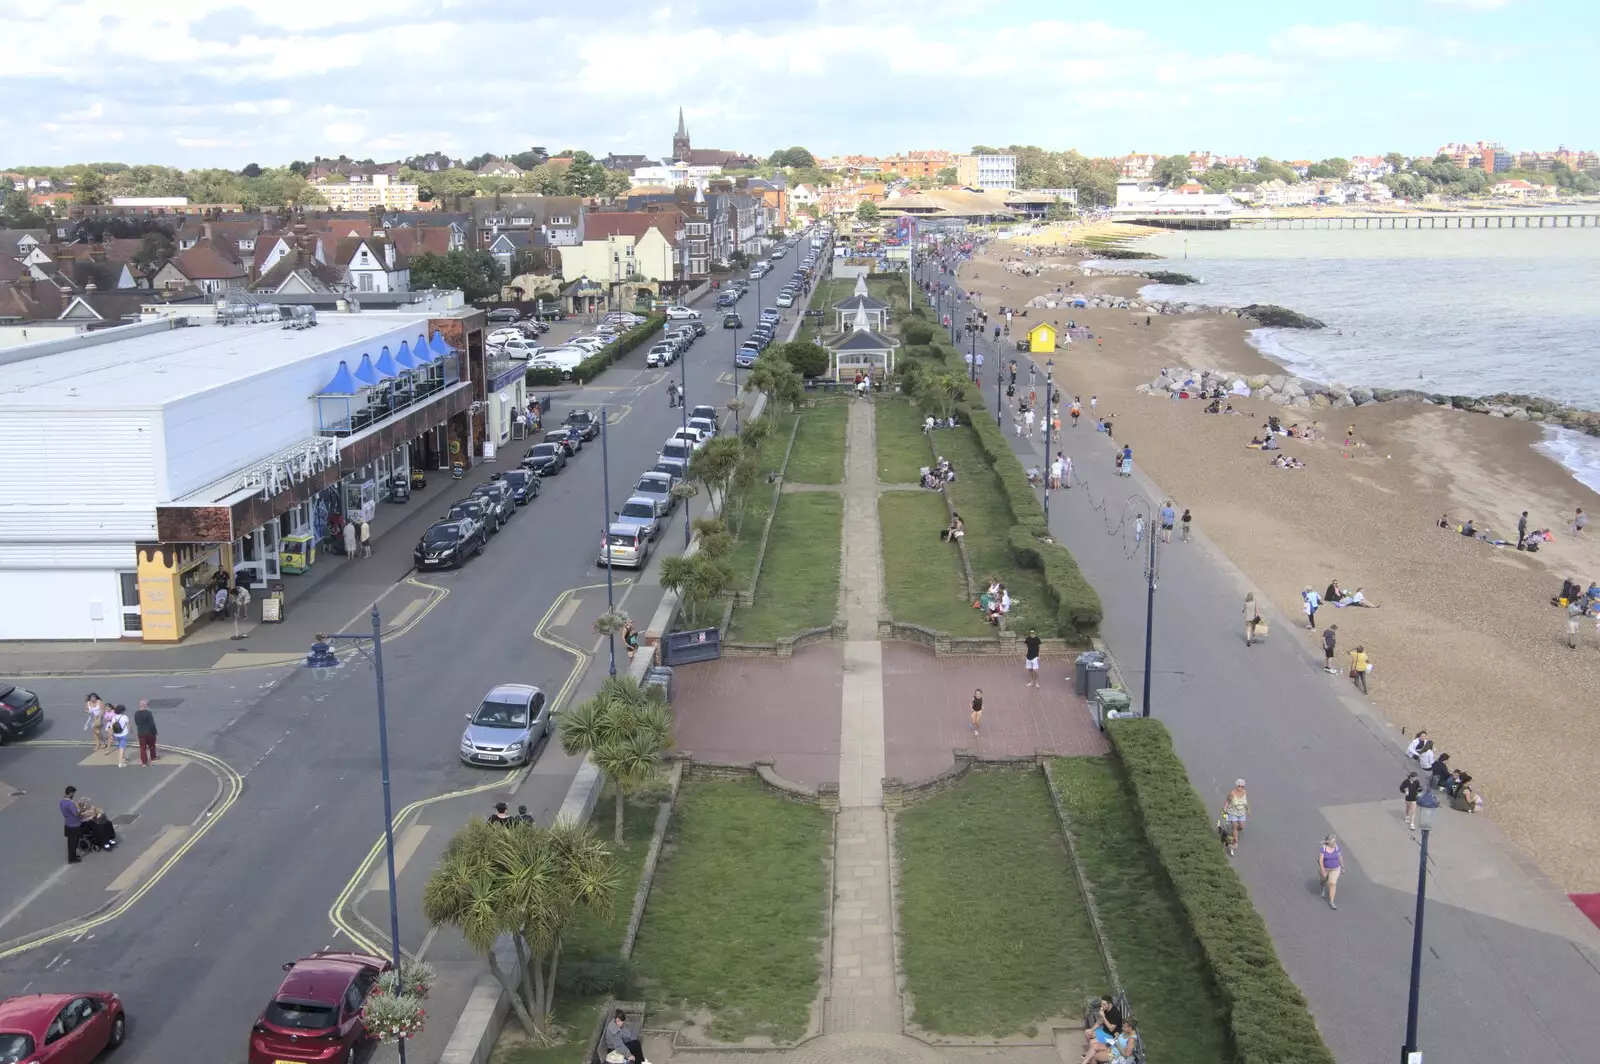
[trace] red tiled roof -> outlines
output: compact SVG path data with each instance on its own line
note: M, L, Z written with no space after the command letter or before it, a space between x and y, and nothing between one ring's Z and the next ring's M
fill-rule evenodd
M176 256L172 263L189 280L223 280L243 277L248 274L243 265L235 258L221 249L209 238L202 238L192 247ZM229 247L225 242L223 248Z
M430 226L422 228L397 229L390 232L390 238L399 252L409 256L430 253L444 255L450 250L451 233L447 227Z
M54 285L40 283L30 284L0 284L0 317L13 317L28 321L53 320L59 317L65 307L61 293Z

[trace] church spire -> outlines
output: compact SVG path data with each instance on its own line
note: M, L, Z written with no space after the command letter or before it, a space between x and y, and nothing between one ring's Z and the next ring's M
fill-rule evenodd
M680 105L678 122L676 134L679 137L687 137L683 108Z
M689 135L687 130L682 106L680 106L677 130L673 138L672 147L672 156L674 160L686 162L690 160L691 148Z

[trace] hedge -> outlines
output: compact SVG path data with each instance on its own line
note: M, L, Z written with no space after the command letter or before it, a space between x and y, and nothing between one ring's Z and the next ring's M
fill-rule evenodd
M1227 1009L1227 1018L1240 1064L1334 1064L1334 1058L1322 1038L1303 996L1284 970L1264 924L1217 839L1208 806L1195 791L1163 725L1154 719L1107 721L1106 732L1126 775L1146 837L1185 914Z
M583 360L570 372L554 369L529 369L526 374L526 382L529 386L540 387L559 385L571 379L580 384L592 380L617 360L650 340L662 327L666 319L665 314L650 314L644 322L622 334L595 354Z

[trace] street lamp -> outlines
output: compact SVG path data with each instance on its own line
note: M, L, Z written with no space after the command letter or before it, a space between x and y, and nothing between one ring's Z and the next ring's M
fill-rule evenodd
M603 405L601 411L601 430L603 485L603 526L602 555L606 563L608 614L615 611L613 571L610 552L609 533L612 513L609 504L609 474L607 434L608 411ZM615 677L616 670L615 633L608 631L608 637L610 654L609 675Z
M1046 520L1048 523L1049 510L1050 474L1052 458L1052 387L1053 359L1048 359L1046 367L1046 399L1044 411L1045 424L1046 462L1046 472L1043 497L1043 508Z
M687 356L680 356L680 367L681 381L679 399L683 421L683 428L687 439L687 427L686 374ZM685 550L689 548L691 536L688 519L688 507L686 502L685 507L686 516L685 523Z
M1420 833L1419 863L1405 1044L1402 1050L1401 1064L1421 1064L1422 1055L1417 1048L1419 993L1423 943L1423 930L1429 839L1441 804L1431 787L1420 794L1417 803L1416 818Z

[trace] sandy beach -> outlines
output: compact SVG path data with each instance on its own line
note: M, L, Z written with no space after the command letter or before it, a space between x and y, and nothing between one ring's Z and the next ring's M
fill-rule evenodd
M1132 444L1138 464L1227 556L1292 619L1301 617L1300 589L1338 580L1345 589L1361 587L1379 609L1323 609L1318 626L1337 623L1340 653L1364 643L1374 664L1370 698L1396 729L1425 730L1480 785L1488 814L1564 891L1600 892L1600 871L1587 856L1600 848L1600 818L1580 811L1600 742L1593 720L1600 665L1600 633L1586 621L1576 650L1567 649L1564 612L1549 604L1565 577L1600 579L1600 547L1594 527L1577 543L1567 530L1575 507L1600 513L1600 497L1530 446L1542 437L1540 426L1420 404L1393 402L1352 409L1303 411L1251 399L1232 401L1250 416L1205 416L1200 400L1176 401L1134 393L1166 367L1207 367L1248 375L1285 373L1247 343L1248 322L1229 315L1146 317L1123 310L1032 310L1026 322L1074 320L1104 338L1104 346L1078 342L1054 355L1056 379L1068 394L1099 397L1099 410L1115 414L1116 442ZM1009 273L1001 261L1018 257L1019 245L991 244L960 273L991 315L1074 279L1077 290L1134 296L1144 280L1050 272L1031 277ZM1273 468L1270 457L1245 446L1271 412L1288 424L1318 417L1325 437L1316 441L1284 440L1283 452L1305 461L1302 471ZM1516 517L1526 508L1531 528L1550 527L1557 538L1534 555L1491 546L1435 527L1441 512L1515 540ZM1109 471L1111 443L1086 425L1062 433L1079 469ZM1070 249L1041 249L1040 261L1069 262ZM1237 615L1238 603L1219 603L1218 618ZM1364 447L1342 446L1349 424ZM1184 547L1175 545L1166 564L1182 564ZM1284 635L1316 641L1302 624Z

